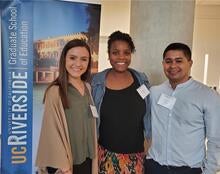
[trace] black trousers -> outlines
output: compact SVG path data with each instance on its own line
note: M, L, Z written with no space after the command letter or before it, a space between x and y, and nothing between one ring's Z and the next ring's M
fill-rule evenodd
M187 166L176 167L174 166L165 166L161 165L157 162L151 159L145 159L144 165L145 169L145 174L201 174L202 172L201 168L191 168Z
M92 160L88 158L81 164L77 165L73 165L73 173L76 174L91 174L92 172ZM57 169L52 167L47 167L47 170L49 174L53 174L55 173Z

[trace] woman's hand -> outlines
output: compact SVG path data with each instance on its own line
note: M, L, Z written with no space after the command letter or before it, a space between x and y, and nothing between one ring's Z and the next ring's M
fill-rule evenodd
M71 169L60 169L54 174L72 174Z
M72 174L71 170L70 169L68 170L62 170L62 174Z

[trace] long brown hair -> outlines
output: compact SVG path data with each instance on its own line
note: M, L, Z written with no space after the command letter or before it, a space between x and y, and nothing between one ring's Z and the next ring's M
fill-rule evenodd
M89 53L89 61L88 66L85 73L83 75L82 73L81 79L84 81L88 81L89 77L90 79L91 71L91 53L90 48L86 42L82 40L78 39L74 39L74 40L69 41L64 47L61 54L59 64L59 74L57 78L52 82L51 83L47 88L44 95L43 103L45 102L46 94L50 87L51 87L54 85L60 86L59 87L59 94L61 98L62 103L64 108L65 109L69 108L69 104L67 96L68 78L68 72L67 72L65 67L66 61L66 55L69 50L74 47L85 47Z

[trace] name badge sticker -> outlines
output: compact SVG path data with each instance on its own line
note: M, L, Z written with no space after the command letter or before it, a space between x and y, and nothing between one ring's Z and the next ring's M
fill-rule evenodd
M142 99L146 99L144 98L149 95L150 92L144 84L142 84L138 89L137 87L137 91L142 98Z
M164 94L161 94L161 95L157 103L158 104L168 109L172 110L172 108L173 108L176 101L176 98L175 97Z
M90 105L90 107L93 117L98 118L98 113L96 107L92 105Z

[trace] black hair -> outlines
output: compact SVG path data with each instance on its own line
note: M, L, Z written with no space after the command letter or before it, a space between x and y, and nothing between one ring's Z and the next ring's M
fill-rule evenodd
M135 47L132 39L130 35L126 33L124 33L120 31L116 31L114 32L109 36L108 41L108 53L110 53L111 46L114 41L118 41L118 40L127 42L130 48L132 53L136 52L135 51Z
M169 44L166 48L163 53L163 59L164 59L167 52L171 50L177 50L182 51L188 60L191 60L191 51L188 45L187 45L183 43L173 43Z

